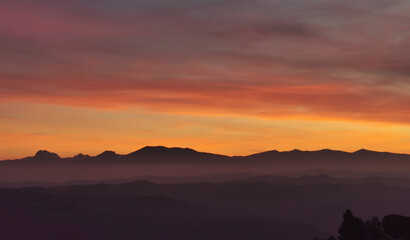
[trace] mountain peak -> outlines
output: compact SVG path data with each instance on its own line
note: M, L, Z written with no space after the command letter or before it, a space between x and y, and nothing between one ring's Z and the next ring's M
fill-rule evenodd
M371 151L363 148L354 152L356 154L357 153L361 154L366 153L372 153L375 151Z
M89 155L85 155L81 153L78 154L72 157L74 159L81 160L79 159L84 159L89 157Z
M291 153L302 153L303 151L299 149L294 149L287 152Z
M45 150L40 150L35 154L34 158L38 159L47 160L57 159L61 159L60 156L55 153L50 152Z
M164 150L168 149L167 147L163 146L146 146L142 148L137 151L153 151Z
M117 155L116 152L112 151L107 151L109 150L105 151L102 153L96 156L99 157L112 157Z
M337 152L337 151L330 149L327 148L325 149L318 150L318 152Z
M164 146L146 146L137 151L138 152L152 153L165 152L197 152L194 150L189 148L185 148L173 147L169 148Z

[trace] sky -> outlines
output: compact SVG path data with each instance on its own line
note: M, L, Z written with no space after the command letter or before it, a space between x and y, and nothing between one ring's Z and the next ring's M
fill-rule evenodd
M404 0L133 0L1 0L0 5L0 159L11 159L31 155L40 149L46 149L69 157L80 152L93 155L106 150L128 153L147 145L190 147L197 150L232 155L244 155L267 150L314 150L326 148L353 151L363 148L382 151L410 153L410 1Z

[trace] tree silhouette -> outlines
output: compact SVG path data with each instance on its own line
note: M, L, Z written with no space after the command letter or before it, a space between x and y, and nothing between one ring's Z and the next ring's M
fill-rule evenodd
M367 221L366 222L364 227L365 229L365 240L382 240L387 239L383 229L382 223L377 217L373 217L371 220Z
M347 209L343 216L343 220L338 232L339 232L339 240L364 240L365 238L365 230L363 221L359 218L355 217L350 209Z
M401 240L409 240L410 238L410 217L408 217L397 215L388 215L383 218L383 228L387 235L388 235L394 239Z

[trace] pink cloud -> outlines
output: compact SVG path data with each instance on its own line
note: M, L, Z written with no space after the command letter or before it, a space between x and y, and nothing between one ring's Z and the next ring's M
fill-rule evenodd
M230 0L212 4L193 1L189 3L177 1L173 3L145 1L134 2L122 1L111 2L75 1L17 1L5 0L0 5L0 101L17 101L36 102L100 108L113 108L135 106L165 111L188 111L192 112L242 114L263 117L291 116L325 118L338 118L409 123L409 93L402 89L409 89L409 36L404 34L410 30L406 18L392 10L400 2L381 0L367 8L368 0L310 4L299 2L291 6L280 2L248 1L233 4Z

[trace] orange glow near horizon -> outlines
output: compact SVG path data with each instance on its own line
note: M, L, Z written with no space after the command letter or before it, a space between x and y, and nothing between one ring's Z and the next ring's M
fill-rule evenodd
M113 150L121 154L126 154L148 145L162 145L170 147L188 147L201 151L232 155L245 155L268 150L291 150L295 148L305 150L317 150L327 148L338 150L355 151L361 148L366 148L379 151L388 151L408 153L408 144L410 133L410 127L404 124L356 121L285 119L263 118L244 116L203 115L177 113L173 114L139 109L128 109L116 110L64 107L56 105L12 103L7 105L9 118L0 118L2 128L0 140L1 144L1 159L11 159L34 155L37 150L44 149L55 152L64 157L74 156L79 153L96 155L105 150Z
M129 153L147 145L189 147L197 150L232 155L244 155L267 150L314 150L326 148L349 151L365 148L378 151L410 153L410 76L409 71L410 27L407 20L410 4L406 1L381 1L376 4L364 4L364 0L333 3L321 1L286 4L282 1L221 1L217 4L212 1L89 1L3 0L0 4L0 159L12 159L32 155L39 149L46 149L64 156L71 156L80 152L93 155L108 149L121 153Z

